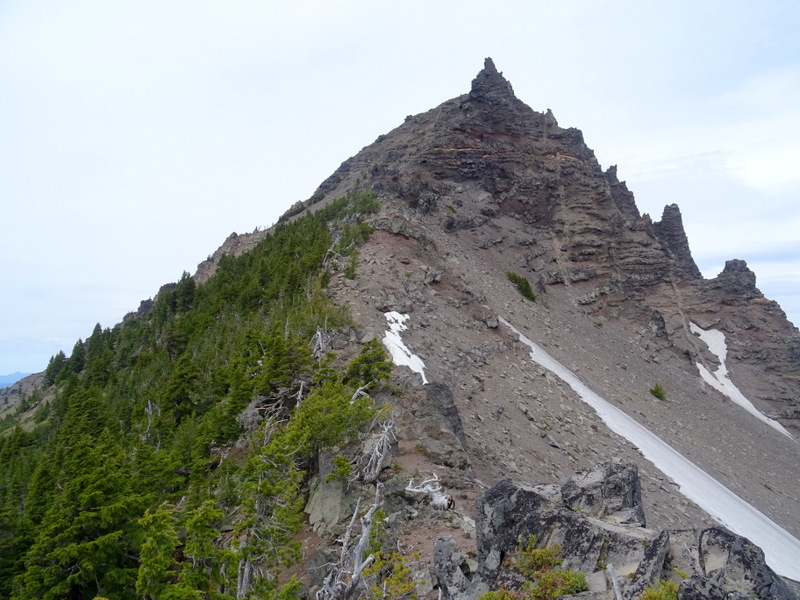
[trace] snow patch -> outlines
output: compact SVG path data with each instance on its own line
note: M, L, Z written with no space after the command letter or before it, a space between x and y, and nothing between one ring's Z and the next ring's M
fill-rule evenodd
M406 366L421 376L423 385L428 383L424 373L425 365L421 358L414 354L409 350L401 339L400 333L408 328L404 322L409 319L409 315L405 315L394 311L384 313L390 328L386 333L382 341L384 345L391 355L393 363L398 366Z
M645 458L680 486L681 493L705 510L721 524L738 534L747 538L762 548L768 564L776 573L800 581L800 565L796 559L800 554L800 542L777 524L732 492L625 413L588 388L577 376L524 335L506 320L500 317L501 322L519 336L519 340L531 348L530 356L533 361L558 376L578 394L587 404L591 406L610 429L636 446Z
M781 424L760 412L738 389L729 378L728 372L725 362L727 355L727 346L724 333L715 329L704 330L693 322L690 322L690 330L700 338L708 347L711 353L715 355L720 362L720 366L712 373L700 363L696 363L702 379L709 385L727 397L733 402L743 408L758 419L790 438L795 439Z

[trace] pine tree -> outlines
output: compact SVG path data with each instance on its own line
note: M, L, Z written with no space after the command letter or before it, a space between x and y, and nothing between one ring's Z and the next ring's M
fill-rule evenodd
M51 358L45 371L44 378L46 386L53 385L57 380L67 361L67 359L63 351L60 351Z
M60 477L61 491L50 505L37 531L36 538L25 560L26 570L19 578L14 598L47 598L109 596L117 598L130 598L136 575L136 562L134 558L135 517L143 511L148 500L139 494L135 480L123 450L108 431L104 430L96 439L85 433L74 439L67 453Z
M174 508L163 502L156 510L148 510L138 523L144 533L145 539L140 551L140 562L135 587L137 595L148 600L159 600L165 596L166 588L176 582L176 575L174 567L177 559L176 550L180 544Z

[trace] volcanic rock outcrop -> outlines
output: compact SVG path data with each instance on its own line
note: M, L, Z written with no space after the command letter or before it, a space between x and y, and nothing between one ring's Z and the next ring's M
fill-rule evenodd
M704 598L796 600L797 596L765 563L763 553L748 540L719 527L697 530L667 530L659 532L646 528L637 469L632 464L606 463L575 475L562 486L540 484L533 486L504 480L485 493L475 502L478 568L468 579L460 567L464 557L450 536L437 539L435 554L437 580L445 598L456 600L476 599L484 592L501 588L513 591L523 587L527 580L515 566L526 543L534 536L538 548L549 547L563 559L557 569L579 571L587 575L588 593L579 597L596 599L620 597L625 600L637 600L648 589L671 581L679 585L678 599L685 600Z

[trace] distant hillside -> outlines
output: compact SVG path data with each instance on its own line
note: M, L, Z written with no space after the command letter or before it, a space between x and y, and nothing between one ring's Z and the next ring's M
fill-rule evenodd
M29 373L16 372L11 374L5 375L0 375L0 388L4 388L9 386L15 383L24 377L25 377L31 374Z

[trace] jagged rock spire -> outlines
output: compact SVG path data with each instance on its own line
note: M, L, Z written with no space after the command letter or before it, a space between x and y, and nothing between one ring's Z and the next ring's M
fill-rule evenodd
M741 301L745 299L761 296L761 292L756 288L756 276L749 268L745 260L737 259L727 260L723 271L709 283L720 290L730 299Z
M536 112L516 97L510 83L496 68L491 58L486 58L482 69L473 80L471 89L466 99L460 106L463 115L469 123L468 128L474 131L493 132L501 132L512 135L527 135L540 136L543 131L559 127L551 112L547 115Z
M487 57L484 63L484 67L477 75L473 81L471 90L469 94L470 100L477 101L488 101L494 103L500 100L505 100L516 99L510 82L503 77L502 73L498 72L492 59Z
M679 207L675 204L671 204L665 207L660 221L654 224L654 230L659 240L663 243L676 259L676 265L678 273L681 278L701 278L701 274L691 254L688 239L685 232Z

